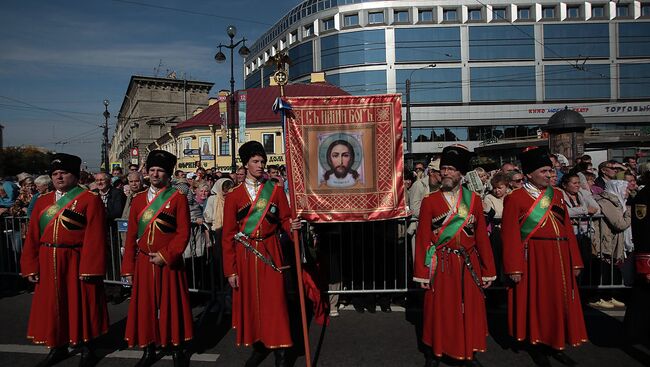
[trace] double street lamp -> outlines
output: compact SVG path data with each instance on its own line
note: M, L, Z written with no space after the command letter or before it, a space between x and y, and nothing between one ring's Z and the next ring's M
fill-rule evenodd
M413 153L412 150L411 122L411 109L410 111L411 104L410 100L411 80L413 74L417 71L425 69L432 68L436 67L436 64L428 64L428 65L412 70L409 75L405 82L406 106L406 118L407 152L409 155Z
M237 168L236 161L235 138L236 112L236 102L234 92L234 50L238 45L242 44L241 48L238 51L239 55L245 58L249 56L250 51L245 44L246 39L243 38L236 42L233 41L237 31L235 26L230 25L225 29L230 39L230 43L225 45L220 43L218 47L219 49L214 58L217 63L222 63L226 61L226 55L222 52L222 48L224 47L230 50L230 94L229 98L230 102L229 120L229 124L231 136L230 138L232 162L232 172L235 172Z

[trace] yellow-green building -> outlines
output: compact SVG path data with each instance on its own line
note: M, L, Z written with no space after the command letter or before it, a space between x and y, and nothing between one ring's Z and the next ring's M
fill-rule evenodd
M178 158L177 168L186 171L193 171L198 167L211 168L215 167L218 171L227 172L232 170L231 139L231 131L227 123L230 109L229 93L221 92L217 98L211 99L208 107L175 126L170 132L162 136L149 146L149 150L162 149L175 154ZM235 149L247 141L256 140L263 144L267 153L268 160L267 164L285 165L284 139L280 114L275 114L272 110L273 103L280 94L280 86L271 86L263 88L254 88L236 92L235 97L236 103ZM326 83L311 83L286 85L284 89L286 97L303 96L328 96L349 95L344 90ZM241 163L237 156L236 165L240 167ZM240 127L240 121L246 121Z

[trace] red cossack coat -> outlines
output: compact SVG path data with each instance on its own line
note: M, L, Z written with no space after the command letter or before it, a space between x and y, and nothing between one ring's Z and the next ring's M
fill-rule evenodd
M21 258L21 272L24 277L38 274L40 279L36 285L29 320L27 335L34 343L47 345L49 347L59 347L69 343L73 345L88 341L108 331L109 321L103 285L106 256L106 232L105 211L102 201L96 194L86 191L73 200L69 208L72 212L74 223L63 219L61 214L54 218L41 236L39 226L39 219L44 211L57 201L54 191L41 196L37 199L30 221ZM63 245L67 247L49 247L44 244ZM88 280L80 280L80 276L92 277Z
M236 331L236 344L248 346L260 341L268 348L280 348L292 346L283 274L276 271L245 249L243 245L235 241L234 237L240 230L240 226L250 207L252 200L244 184L240 184L225 196L222 246L225 276L238 275L239 287L233 290L232 326ZM270 207L257 232L252 235L251 244L266 257L271 259L278 268L283 264L282 254L279 239L281 229L290 234L290 210L284 193L281 186L276 185L270 199Z
M583 268L583 264L568 212L561 192L554 188L554 196L550 206L550 213L528 242L523 242L520 233L520 229L525 217L535 200L525 188L513 190L505 199L502 223L503 261L505 275L519 274L523 277L520 282L508 288L508 325L510 334L519 341L528 340L533 344L542 343L558 350L564 349L566 343L575 346L587 341L587 336L577 283L573 270Z
M436 252L438 261L433 283L430 290L425 291L423 311L423 343L431 347L436 356L446 355L459 360L472 359L474 351L485 351L488 329L484 297L465 264L463 256L447 252L444 248L453 249L463 248L470 256L471 263L479 280L494 280L496 274L493 256L487 232L481 201L477 195L472 194L473 207L470 218L463 228L448 243L438 246ZM420 211L419 223L416 235L416 243L414 273L414 280L428 283L431 275L429 269L425 264L426 251L436 239L446 213L453 209L444 198L442 192L437 191L424 198Z
M160 346L179 345L193 337L193 325L186 274L184 269L182 255L188 243L190 231L190 219L187 198L179 192L174 193L162 210L166 224L159 223L156 219L152 220L145 230L141 238L137 240L138 222L141 214L148 205L147 190L133 197L129 217L124 256L121 270L122 276L133 276L132 294L129 307L125 336L129 347L139 346L143 347L153 343ZM162 267L151 263L147 253L160 253L166 263Z

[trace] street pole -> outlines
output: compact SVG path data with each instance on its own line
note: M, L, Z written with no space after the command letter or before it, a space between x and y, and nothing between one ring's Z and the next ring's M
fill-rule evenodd
M412 129L411 112L411 78L415 72L423 69L432 68L436 67L436 64L428 64L428 65L412 70L405 82L406 106L406 133L407 137L406 144L407 148L406 151L409 160L413 158L412 144L411 127Z
M406 83L405 87L406 91L406 136L407 140L406 142L407 148L406 150L408 155L410 156L412 152L411 126L410 91L411 83L410 79L406 79Z
M110 173L109 164L108 152L109 148L108 141L108 121L110 114L108 111L109 100L105 99L103 102L105 109L103 115L105 118L105 122L103 128L103 137L104 143L103 156L102 158L104 166L105 173Z
M239 44L243 44L241 48L238 51L239 55L245 58L250 54L250 50L245 45L246 38L243 38L236 42L234 42L234 38L236 35L236 27L231 25L227 27L226 31L230 39L230 43L226 45L222 44L218 44L219 51L214 57L217 63L222 63L226 60L226 56L222 53L222 47L228 48L230 51L230 94L229 99L230 103L229 120L231 152L232 161L231 166L232 172L235 172L237 168L236 161L236 138L235 134L237 113L236 112L236 104L234 84L235 84L234 75L234 50Z

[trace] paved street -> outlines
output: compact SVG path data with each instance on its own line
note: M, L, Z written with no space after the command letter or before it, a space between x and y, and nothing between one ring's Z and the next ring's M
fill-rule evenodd
M316 366L422 366L424 357L418 351L415 323L419 316L419 312L396 307L393 313L359 314L349 307L341 311L341 316L333 319L330 326L324 329L316 325L310 332L312 355L316 356ZM566 352L583 366L650 366L650 349L646 346L624 346L622 327L623 311L612 311L607 314L591 309L585 309L591 343L576 349L570 349ZM24 338L31 298L29 293L0 297L0 366L33 366L48 352L45 347L32 345ZM249 353L248 349L234 347L234 332L229 330L229 320L225 319L221 325L217 325L216 318L212 313L198 330L198 337L190 347L193 351L192 366L242 366ZM533 366L530 357L523 351L512 351L505 333L505 307L490 307L489 316L491 335L488 341L488 352L480 355L481 362L486 366ZM99 341L99 351L103 357L98 366L133 366L140 357L140 351L123 350L122 339L128 302L117 305L108 305L112 324L109 333ZM80 357L74 356L58 366L77 366ZM155 366L172 366L171 357L164 357ZM202 311L202 307L196 307L194 311L197 321ZM272 356L265 361L264 366L273 366ZM304 365L304 358L298 358L296 366ZM448 361L448 365L459 365Z

